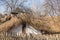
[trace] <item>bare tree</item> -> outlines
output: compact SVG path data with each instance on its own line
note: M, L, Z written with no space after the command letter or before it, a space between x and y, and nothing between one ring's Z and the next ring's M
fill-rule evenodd
M6 8L6 12L9 12L7 11L12 12L16 10L16 8L20 8L24 6L24 3L28 1L29 0L4 0L4 4Z
M46 15L52 16L51 17L52 19L56 25L60 26L59 23L58 24L56 20L55 21L55 16L58 17L57 21L58 19L59 21L59 17L57 16L60 16L60 0L45 0L45 2L44 6Z
M53 16L60 15L59 13L60 13L59 11L60 7L60 0L45 0L45 5L44 3L45 11L49 13L50 16Z

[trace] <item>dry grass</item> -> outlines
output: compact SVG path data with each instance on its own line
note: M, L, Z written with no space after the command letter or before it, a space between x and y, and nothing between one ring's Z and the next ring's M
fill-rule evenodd
M28 34L22 34L19 36L12 36L7 34L1 33L0 34L0 40L60 40L60 34L48 35L47 33L46 35L44 34L45 35L39 34L35 35L35 34L26 35Z

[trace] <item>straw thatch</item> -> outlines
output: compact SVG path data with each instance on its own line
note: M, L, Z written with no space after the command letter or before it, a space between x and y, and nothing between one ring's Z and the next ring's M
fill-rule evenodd
M4 32L2 31L8 31L9 29L15 25L19 24L21 21L16 17L12 17L11 19L5 22L0 25L0 31Z
M12 26L13 28L13 25L18 25L16 26L21 25L19 24L23 22L21 21L24 21L28 24L33 26L31 27L33 27L38 30L42 30L50 33L59 33L60 31L60 27L56 25L50 17L44 18L48 20L46 21L42 21L45 19L41 20L40 18L36 18L32 16L30 16L26 14L20 14L16 17L12 17L9 21L7 21L0 25L0 31L8 31L8 28L9 30ZM50 20L50 21L49 22L49 20Z

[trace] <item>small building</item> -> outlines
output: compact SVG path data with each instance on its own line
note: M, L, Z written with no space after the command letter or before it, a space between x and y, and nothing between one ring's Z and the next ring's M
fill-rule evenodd
M26 33L27 35L32 34L37 34L35 35L40 34L42 34L40 32L35 29L30 25L26 25L26 27L23 27L23 25L21 25L17 27L13 27L9 32L13 34L13 35L17 35L18 36L23 33Z

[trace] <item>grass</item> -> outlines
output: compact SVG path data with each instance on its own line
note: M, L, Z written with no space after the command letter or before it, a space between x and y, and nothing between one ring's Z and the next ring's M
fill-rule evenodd
M0 40L60 40L60 34L42 34L44 35L40 34L36 34L38 35L32 34L28 34L30 35L24 34L19 35L21 36L15 36L9 35L6 33L0 33Z

